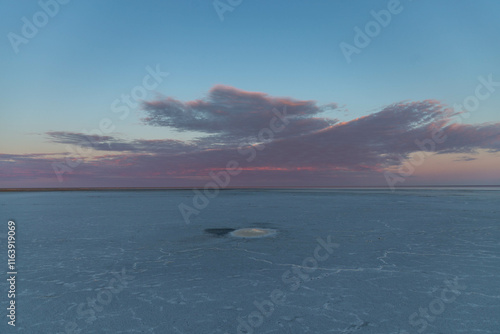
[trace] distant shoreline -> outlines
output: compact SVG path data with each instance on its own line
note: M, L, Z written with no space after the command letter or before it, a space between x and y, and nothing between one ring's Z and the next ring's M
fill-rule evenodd
M74 188L0 188L0 192L45 192L68 191L150 191L180 190L187 191L197 189L201 189L204 187L76 187ZM321 189L328 190L356 189L360 190L367 189L379 190L390 189L386 186L333 186L329 187L317 186L300 187L294 186L288 187L228 187L221 189L221 191L228 190L306 190L310 189L321 190ZM448 188L452 189L461 188L500 188L500 185L433 185L429 186L406 186L396 187L396 189L419 189Z

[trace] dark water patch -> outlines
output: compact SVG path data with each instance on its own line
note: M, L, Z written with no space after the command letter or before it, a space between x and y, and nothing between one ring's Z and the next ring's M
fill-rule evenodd
M224 236L229 233L235 230L236 229L230 228L211 228L203 230L205 231L205 232L219 237Z

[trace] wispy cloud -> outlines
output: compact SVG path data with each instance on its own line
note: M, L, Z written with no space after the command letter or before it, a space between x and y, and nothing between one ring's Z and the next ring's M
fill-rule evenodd
M145 153L172 154L187 152L191 152L197 150L196 145L186 142L172 139L158 140L137 140L127 141L111 136L106 136L88 135L80 133L70 132L63 132L47 132L46 134L49 140L55 143L74 145L87 148L91 148L95 150L102 151Z
M462 156L458 158L453 161L462 162L460 161L465 162L477 160L477 158L468 156Z

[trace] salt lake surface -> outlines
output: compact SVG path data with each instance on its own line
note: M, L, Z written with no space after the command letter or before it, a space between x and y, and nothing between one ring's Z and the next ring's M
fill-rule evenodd
M415 333L500 333L500 191L496 189L445 189L343 190L224 190L191 218L187 225L177 207L182 203L192 206L193 191L105 191L0 193L0 248L4 262L4 277L7 277L7 221L16 221L17 251L16 328L7 325L7 284L5 278L0 282L1 333L379 333L392 334ZM264 237L236 237L232 232L244 227L274 232Z

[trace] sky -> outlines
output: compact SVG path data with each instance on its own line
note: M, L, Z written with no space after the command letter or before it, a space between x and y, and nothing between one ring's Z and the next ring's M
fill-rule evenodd
M392 187L422 185L500 185L500 26L498 1L414 0L367 1L227 0L205 1L105 1L49 0L16 2L0 0L0 33L2 37L0 44L0 188L71 187L242 187L373 186Z

